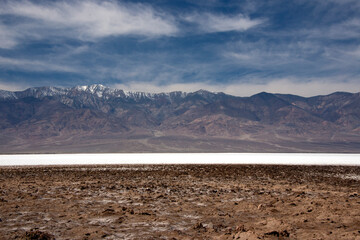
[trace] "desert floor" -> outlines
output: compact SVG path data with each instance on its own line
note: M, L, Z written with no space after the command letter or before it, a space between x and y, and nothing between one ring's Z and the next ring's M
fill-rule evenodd
M360 239L360 167L320 166L233 165L112 165L102 166L5 167L0 168L0 239L164 239Z

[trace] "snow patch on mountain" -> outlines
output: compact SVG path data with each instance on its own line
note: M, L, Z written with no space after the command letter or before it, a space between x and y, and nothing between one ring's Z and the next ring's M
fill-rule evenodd
M0 99L17 99L17 97L14 92L2 90L0 90Z
M115 89L107 87L101 84L93 84L91 85L77 86L70 88L48 87L37 87L29 88L23 91L19 91L15 92L0 90L0 99L17 99L27 97L41 98L48 97L62 96L71 98L75 96L81 96L85 97L88 93L89 94L98 98L104 99L117 98L122 98L135 101L151 100L162 99L164 98L171 102L176 98L184 98L190 94L188 93L179 91L164 93L158 93L138 92L126 91L119 89ZM192 94L197 94L204 95L211 93L203 90ZM80 93L86 94L84 96Z

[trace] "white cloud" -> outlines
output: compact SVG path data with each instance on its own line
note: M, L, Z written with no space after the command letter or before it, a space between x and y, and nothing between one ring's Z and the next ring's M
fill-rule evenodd
M303 69L300 74L313 70L312 67L307 59L310 54L313 54L313 48L308 48L301 46L301 42L293 43L269 43L260 40L258 41L251 41L246 42L240 41L224 45L218 52L219 56L222 57L223 61L232 66L239 66L245 68L255 69L262 72L267 71L274 71L285 70L291 74L295 73L292 70L298 71L300 65ZM306 43L302 42L303 46ZM314 46L315 49L318 46Z
M13 47L17 44L16 37L16 33L7 27L0 23L0 48L2 48L9 49Z
M339 44L325 44L321 41L297 38L296 40L283 42L280 41L275 43L263 41L240 41L228 44L219 49L218 53L222 58L224 63L241 68L254 70L258 71L257 77L263 76L266 74L281 73L274 76L296 76L297 78L316 77L322 77L326 75L329 77L356 74L358 69L360 52L360 45L352 44L343 45Z
M239 14L234 16L218 15L208 13L206 14L196 14L186 17L185 20L191 22L198 24L201 29L205 32L217 32L238 31L245 31L258 25L265 21L261 19L250 19L249 17Z
M345 54L347 54L353 57L356 57L354 58L359 60L360 58L360 44L357 48L352 51L345 52Z
M200 83L181 83L165 85L159 85L143 82L135 82L127 84L115 84L110 87L112 87L129 91L138 91L155 93L164 92L180 91L189 92L193 92L202 89L214 92L222 92L236 96L250 96L264 91L267 92L274 93L293 94L308 97L312 96L329 94L337 91L356 92L360 89L360 80L355 80L347 82L335 81L327 81L324 79L313 79L307 82L302 81L302 82L290 79L276 79L263 84L245 83L222 84Z
M328 26L317 28L312 28L304 30L300 32L309 39L333 40L341 40L358 39L360 36L360 18L352 18L344 21L333 24Z
M173 35L177 32L177 28L172 18L162 13L157 12L151 7L147 5L137 4L121 4L114 1L106 1L86 0L84 1L58 1L41 4L39 2L23 1L10 1L3 5L0 10L0 14L8 14L20 17L28 18L28 20L12 25L13 32L22 32L23 36L30 35L37 35L41 37L49 35L63 35L68 37L92 40L103 37L130 34L151 37L164 35L169 36ZM6 45L11 47L11 42ZM11 32L6 32L11 35ZM8 37L9 41L12 39Z
M46 71L67 72L77 72L77 70L69 66L60 65L58 64L54 64L44 61L21 59L6 58L0 56L0 68L5 65L7 69L21 69L30 71L41 72Z
M15 91L22 91L30 87L30 85L26 84L17 83L1 82L1 79L0 81L0 90Z

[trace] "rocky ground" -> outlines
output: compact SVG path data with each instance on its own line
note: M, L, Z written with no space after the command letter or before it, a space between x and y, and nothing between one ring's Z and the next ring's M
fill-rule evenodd
M360 167L318 166L209 165L177 165L113 166L4 167L0 169L0 239L234 239L360 239Z

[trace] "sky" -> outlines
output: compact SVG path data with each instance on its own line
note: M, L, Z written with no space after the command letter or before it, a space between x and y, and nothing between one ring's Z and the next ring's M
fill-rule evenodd
M102 84L109 87L133 91L158 92L181 91L190 92L202 89L217 92L223 92L238 96L249 96L263 91L275 93L288 93L306 96L328 94L337 91L360 92L360 0L239 0L235 1L205 0L100 1L96 0L71 1L59 0L39 0L35 1L15 0L0 0L0 89L9 90L23 90L29 87L46 86L71 87L79 85Z

